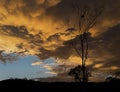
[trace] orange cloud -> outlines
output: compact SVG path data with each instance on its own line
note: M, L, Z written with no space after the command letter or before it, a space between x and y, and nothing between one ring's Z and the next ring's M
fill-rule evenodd
M42 62L34 62L30 65L35 66L37 66L43 64Z
M55 72L44 72L48 74L57 75L57 73Z
M53 57L51 58L57 59L59 60L58 64L62 64L62 62L66 62L65 65L72 65L74 66L82 63L80 58L70 44L71 40L73 41L77 40L76 35L78 35L77 28L76 29L71 31L67 31L68 28L72 28L76 27L75 24L75 20L73 15L72 17L73 13L71 5L73 1L74 0L18 0L1 0L0 7L0 50L4 50L8 53L14 52L19 54L30 55L36 56L43 60L46 59ZM117 34L119 34L119 31L113 31L115 30L119 30L120 17L119 19L120 14L119 9L120 9L119 0L111 1L107 0L105 1L101 0L100 2L105 2L106 5L105 4L105 9L103 13L97 21L97 24L90 31L91 33L89 41L89 56L87 62L86 61L87 66L94 68L103 68L109 64L105 64L110 62L110 66L113 70L117 69L118 65L113 65L116 67L112 67L113 62L118 60L119 59L115 57L119 57L117 48L119 47L119 44L115 44L118 43L119 37ZM95 0L89 1L90 0L75 0L76 2L81 1L85 4L89 2L92 3L92 1L95 3ZM38 62L34 62L32 65L39 65L42 63ZM52 68L48 66L44 67L49 69L47 70L52 70ZM66 21L66 16L68 19L70 15L70 20ZM80 48L79 43L78 41L77 45L79 49ZM111 37L113 37L114 35L114 40L110 38ZM113 30L110 30L110 26L111 28ZM116 11L116 14L113 12ZM106 3L108 1L110 3ZM110 6L113 5L112 7Z
M99 68L103 66L102 62L101 64L97 64L92 68Z

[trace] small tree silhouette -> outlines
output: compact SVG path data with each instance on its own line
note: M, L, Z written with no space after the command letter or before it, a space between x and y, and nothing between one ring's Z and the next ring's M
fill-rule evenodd
M110 76L106 78L105 81L108 82L112 81L114 79L112 78L114 77Z
M71 69L69 73L68 74L68 75L73 76L75 81L77 82L81 82L81 70L82 70L80 65L77 66Z
M119 78L120 76L120 71L116 71L118 72L115 72L115 78Z
M82 82L83 76L83 72L82 74L83 68L83 67L79 65L73 68L69 71L68 75L73 76L75 81L78 82ZM86 68L85 66L84 70L85 68L85 74L86 78L85 76L85 82L88 82L88 80L91 75L91 74Z

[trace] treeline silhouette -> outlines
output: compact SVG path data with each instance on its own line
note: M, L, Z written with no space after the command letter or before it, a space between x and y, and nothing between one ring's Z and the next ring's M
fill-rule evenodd
M11 91L20 91L24 92L26 89L31 91L34 92L44 92L42 91L46 92L50 91L51 92L51 91L58 92L66 92L64 91L69 92L67 91L74 92L119 92L120 88L119 90L120 86L120 79L112 80L98 83L90 82L86 83L78 82L53 82L49 83L45 82L40 82L31 80L23 79L7 79L9 80L4 80L0 82L0 90L4 90L0 92L4 92L8 90ZM117 90L119 91L114 91Z

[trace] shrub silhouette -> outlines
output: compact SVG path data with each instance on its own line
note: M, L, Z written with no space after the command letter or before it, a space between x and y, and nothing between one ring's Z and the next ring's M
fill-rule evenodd
M116 71L118 72L115 72L115 77L118 78L120 77L120 71Z
M69 75L74 77L75 82L82 82L83 78L83 67L82 67L79 65L75 67L70 70L68 74ZM84 67L85 71L85 76L86 76L84 80L86 81L84 82L88 82L88 78L92 75L91 74L86 68L87 67Z
M68 74L68 75L73 76L75 81L77 82L81 82L81 76L80 76L82 71L80 70L82 70L80 65L79 65L74 68L72 68Z

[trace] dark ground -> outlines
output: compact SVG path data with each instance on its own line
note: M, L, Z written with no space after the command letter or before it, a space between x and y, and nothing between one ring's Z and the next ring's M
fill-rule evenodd
M30 80L13 79L8 79L10 80L5 80L0 82L0 92L24 92L26 90L28 92L28 91L33 92L120 92L120 81L102 82L103 83L84 83L86 84L80 83L76 83L72 82L72 83L59 82L49 83L37 82Z

